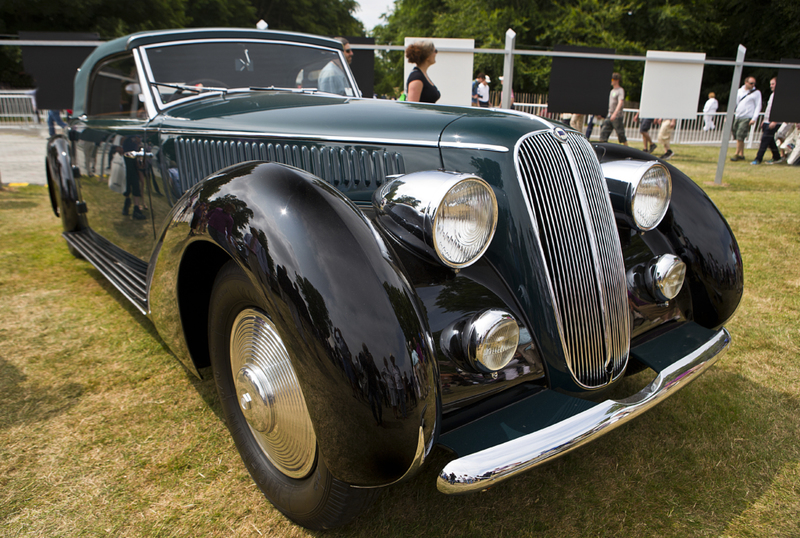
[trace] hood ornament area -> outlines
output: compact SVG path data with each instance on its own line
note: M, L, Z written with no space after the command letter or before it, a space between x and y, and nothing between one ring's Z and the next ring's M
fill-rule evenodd
M567 132L562 128L558 127L554 127L551 133L553 137L557 140L562 143L566 143L568 139Z

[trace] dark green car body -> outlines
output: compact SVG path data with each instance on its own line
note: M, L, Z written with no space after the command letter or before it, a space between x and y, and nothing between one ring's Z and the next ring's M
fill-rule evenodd
M664 162L672 181L672 201L660 225L646 232L631 227L612 203L602 175L606 162L654 162L651 155L609 144L591 145L579 134L556 123L514 111L405 103L326 94L302 88L254 87L190 94L178 87L175 103L160 103L147 61L166 43L232 41L285 43L341 51L339 43L303 34L219 29L140 34L106 43L89 57L76 78L74 113L68 137L50 139L47 175L71 250L91 261L145 315L188 370L199 376L209 364L209 302L219 269L233 259L249 277L290 354L316 434L319 455L335 478L356 487L384 487L414 474L436 443L450 448L463 460L501 453L503 445L523 453L537 441L559 440L509 471L501 463L480 471L442 470L439 487L447 493L470 491L562 454L613 428L621 414L634 416L710 365L728 345L724 322L734 314L743 290L742 261L731 229L705 194L686 175ZM479 261L457 270L426 256L381 223L375 191L405 175L420 172L466 174L486 181L497 200L497 226L491 243ZM492 308L509 313L521 327L519 351L503 370L488 375L450 353L443 335L462 322ZM654 258L668 254L686 263L686 280L678 296L665 301L652 296L638 279ZM122 213L122 192L110 190L116 153L137 161L144 218L135 221ZM108 113L92 101L104 65L113 65L135 97L124 114ZM571 348L594 338L581 320L593 318L600 349L620 348L619 358L582 378L570 361ZM623 411L604 400L625 374L647 368L654 370L653 394L633 395ZM567 230L586 226L587 253L571 255L576 239ZM388 389L389 357L394 358L405 384ZM612 216L604 236L595 233L594 213ZM571 322L564 311L571 299L578 314ZM136 65L138 76L115 66ZM600 186L590 193L589 180L599 178Z

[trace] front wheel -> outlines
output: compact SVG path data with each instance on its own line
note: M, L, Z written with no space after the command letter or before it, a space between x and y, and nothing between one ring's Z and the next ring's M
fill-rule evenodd
M315 434L302 391L292 366L292 361L274 323L270 318L246 274L235 262L229 261L221 270L215 280L209 306L209 350L217 389L228 427L245 465L257 485L274 506L290 519L307 528L318 530L344 525L367 508L375 496L376 490L354 488L332 476L318 452Z

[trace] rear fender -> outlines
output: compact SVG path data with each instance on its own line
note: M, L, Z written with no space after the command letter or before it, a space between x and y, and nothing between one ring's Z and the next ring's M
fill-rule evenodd
M417 468L431 448L437 426L438 378L430 334L415 294L394 252L364 214L332 186L301 170L279 164L250 162L230 167L198 184L181 199L164 229L161 243L155 254L150 289L151 315L162 336L173 350L189 352L191 364L199 366L200 342L186 342L190 334L199 339L194 327L207 323L207 300L204 312L197 306L208 293L209 276L199 276L208 264L214 273L227 259L234 259L248 275L262 300L261 306L277 327L291 357L313 422L321 454L333 475L355 486L374 487L396 482ZM392 407L392 356L406 388L405 417L400 405ZM411 357L417 341L423 353L416 365ZM196 297L193 307L185 308L185 297Z
M72 161L70 152L69 143L64 136L52 137L48 142L46 158L46 172L51 203L55 214L61 217L63 230L67 232L80 230L88 227L85 215L79 211L79 191L73 174Z

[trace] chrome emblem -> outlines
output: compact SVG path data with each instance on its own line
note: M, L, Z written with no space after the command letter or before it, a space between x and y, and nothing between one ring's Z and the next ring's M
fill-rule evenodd
M559 127L555 127L550 133L559 141L563 143L567 143L568 137L567 132L563 129Z

